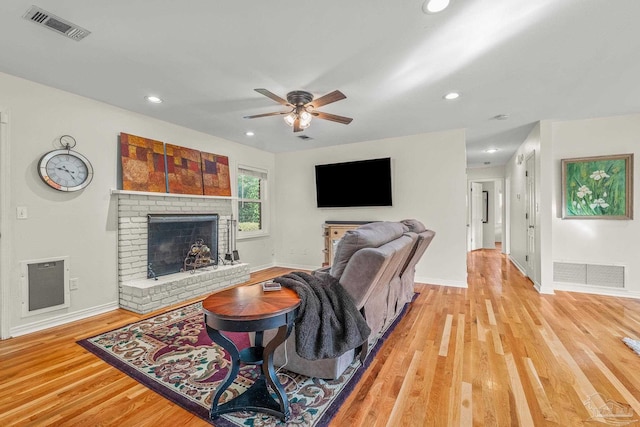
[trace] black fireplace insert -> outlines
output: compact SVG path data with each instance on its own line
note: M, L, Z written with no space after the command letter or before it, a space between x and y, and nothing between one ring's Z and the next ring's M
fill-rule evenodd
M184 270L185 260L194 244L199 241L208 247L211 252L211 265L217 266L218 260L218 230L219 214L148 214L148 247L147 256L149 272L149 277L160 276L179 272Z

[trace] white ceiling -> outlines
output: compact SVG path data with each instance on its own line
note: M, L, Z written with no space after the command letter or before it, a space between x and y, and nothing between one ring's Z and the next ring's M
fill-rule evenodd
M466 128L468 166L505 164L536 122L543 119L578 119L640 112L640 0L453 0L450 8L435 16L422 13L422 0L273 0L269 1L161 0L40 0L36 5L93 33L79 43L21 18L35 0L13 0L0 2L0 71L268 151L280 152L452 129ZM321 111L355 118L349 125L315 119L304 133L314 139L302 142L278 116L248 120L242 117L285 109L252 89L265 88L283 97L291 90L306 90L318 97L339 88L348 98L322 107ZM161 105L148 104L143 98L151 93L165 100ZM459 91L463 96L452 102L441 97L449 91ZM501 149L493 155L484 152L489 146ZM493 120L498 114L509 114L509 120ZM247 129L256 132L254 137L244 136Z

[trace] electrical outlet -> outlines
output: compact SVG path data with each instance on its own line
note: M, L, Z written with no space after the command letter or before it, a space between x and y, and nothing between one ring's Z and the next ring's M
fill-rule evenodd
M70 279L69 280L69 286L70 290L77 290L78 288L78 278L72 278Z

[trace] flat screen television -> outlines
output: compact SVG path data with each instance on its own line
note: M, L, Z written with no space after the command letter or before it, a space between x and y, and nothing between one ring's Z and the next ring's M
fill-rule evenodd
M392 206L392 193L391 162L390 158L374 159L339 163L315 165L317 205L319 208L338 207Z

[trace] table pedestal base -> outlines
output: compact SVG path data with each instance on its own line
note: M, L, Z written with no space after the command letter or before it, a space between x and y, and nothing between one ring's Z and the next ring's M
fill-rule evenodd
M285 390L277 378L273 363L273 354L276 348L286 340L292 329L294 317L294 312L290 312L283 315L280 319L264 321L246 325L257 329L255 335L255 346L239 351L233 342L207 323L206 330L211 339L222 347L231 355L231 366L225 378L218 388L213 398L210 418L213 419L224 413L243 411L255 411L267 413L275 416L286 422L290 416L290 409L288 400ZM217 404L223 393L231 384L238 374L240 362L260 366L261 372L260 376L250 388L242 394L223 404ZM263 331L279 324L278 331L271 341L263 348ZM223 330L232 328L223 321L218 321ZM275 399L270 392L268 386L272 389L276 397ZM210 318L209 323L214 323Z
M265 413L278 417L284 421L289 418L288 409L286 414L282 412L280 403L276 402L268 390L267 383L265 378L262 374L250 388L240 395L230 401L220 405L214 410L212 409L210 415L211 419L216 419L219 415L231 412L248 411L253 411Z

